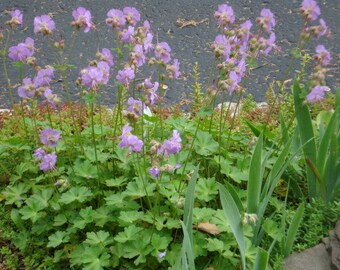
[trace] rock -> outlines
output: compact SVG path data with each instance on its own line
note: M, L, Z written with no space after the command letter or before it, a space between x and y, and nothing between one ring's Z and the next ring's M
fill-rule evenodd
M294 253L285 259L284 265L284 269L287 270L333 270L331 267L331 260L326 250L326 246L322 243L314 247L306 250L300 253Z
M329 243L327 247L327 250L329 254L331 261L331 269L334 270L340 270L340 220L339 220L336 225L336 226L334 230L330 232L329 241Z

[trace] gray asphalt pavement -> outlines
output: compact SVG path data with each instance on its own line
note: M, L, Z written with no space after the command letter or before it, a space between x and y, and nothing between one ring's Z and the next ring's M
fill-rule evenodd
M5 10L19 9L24 12L24 27L17 30L11 42L11 46L24 41L25 37L30 36L40 41L35 46L41 49L35 56L40 59L45 59L46 64L51 64L53 60L47 49L46 42L40 37L36 37L33 33L33 17L49 13L53 14L57 30L54 34L54 38L61 36L65 37L65 43L69 42L73 30L70 26L72 10L79 6L83 6L92 12L93 22L97 25L98 31L81 32L70 60L70 64L75 64L80 68L86 67L87 61L93 59L97 50L105 47L110 48L114 47L114 33L105 24L106 12L113 8L121 9L126 6L133 6L141 12L141 21L148 20L150 21L152 31L159 41L165 41L171 46L173 58L178 58L181 64L182 78L170 85L167 95L167 101L177 101L183 92L190 93L192 80L190 74L195 62L199 63L203 82L207 79L213 63L213 55L210 51L210 45L217 33L217 28L213 15L219 4L227 3L224 1L208 0L144 0L140 1L124 0L99 0L95 1L85 0L54 1L20 0L0 0L0 27L9 17ZM294 48L304 21L299 14L299 6L303 0L228 0L228 4L234 8L237 23L250 18L254 24L262 8L270 8L274 14L277 22L275 29L277 44L282 50L281 54L264 58L261 62L261 67L253 71L246 83L247 91L253 94L256 100L260 101L264 99L265 92L273 78L281 79L289 63L289 50ZM331 70L327 83L332 88L339 86L340 70L340 0L318 0L321 10L321 17L325 19L332 32L330 39L322 38L318 41L311 41L307 49L313 50L317 44L323 44L331 51L333 59L330 66ZM2 64L0 67L0 108L8 107L9 102ZM115 89L109 89L104 96L104 102L109 105L114 103ZM11 68L10 76L12 84L16 83L19 73ZM69 73L71 81L76 79L79 70L73 70ZM54 90L58 94L58 83ZM77 95L74 89L73 94Z

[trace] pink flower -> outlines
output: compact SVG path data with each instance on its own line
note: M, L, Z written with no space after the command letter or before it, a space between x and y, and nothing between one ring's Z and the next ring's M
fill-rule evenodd
M40 169L44 171L48 171L53 169L55 166L57 160L57 156L56 156L55 152L54 152L50 154L46 154L43 158L42 163L40 165Z
M260 12L261 17L257 18L257 21L262 29L267 32L271 32L272 28L275 27L276 23L273 13L269 10L271 9L262 9L261 14Z
M174 59L173 64L174 65L167 65L166 70L168 74L168 77L171 79L177 79L180 75L179 67L180 61L179 63L178 59Z
M157 43L155 47L155 57L162 60L166 65L171 59L171 54L170 56L171 49L167 42L161 42L159 43Z
M177 130L173 130L173 133L172 138L169 139L164 141L160 149L159 148L157 152L158 154L162 154L164 153L166 155L174 154L178 153L181 149L181 138Z
M39 70L34 80L34 84L36 88L44 86L49 85L53 77L54 70L53 67L49 66L48 66L44 69Z
M140 14L137 10L136 8L132 7L125 7L123 10L127 24L134 26L135 25L140 21Z
M147 54L153 47L154 49L154 45L152 43L153 37L152 33L147 33L146 37L144 41L143 48L144 48L144 52Z
M307 20L312 21L316 20L320 14L320 9L316 1L312 0L303 0L302 4L301 5L300 10L303 16L305 16Z
M41 131L40 133L41 137L40 135L41 144L42 143L52 148L57 146L58 141L60 138L60 132L56 131L58 130L54 130L52 129L48 128L46 129Z
M12 26L18 25L22 26L23 22L23 15L21 11L19 10L13 10L15 11L10 11L11 19L10 21L9 21L5 23Z
M137 138L139 137L136 136L131 134L132 128L128 125L130 124L126 124L123 128L122 134L121 137L121 142L117 145L120 147L128 147L129 150L133 152L139 152L142 150L143 146L143 141Z
M125 43L132 43L134 40L134 27L130 26L129 25L128 29L124 29L120 34L121 40Z
M145 62L146 58L144 54L143 47L142 45L137 44L136 46L135 44L134 50L131 55L132 57L133 64L137 65L138 67L142 66Z
M214 16L217 21L218 26L222 28L230 24L234 23L235 19L235 17L234 12L232 7L226 4L223 4L218 6L218 10L216 12L215 10Z
M329 90L330 89L326 86L315 86L307 96L307 100L309 103L314 102L321 100L325 97L325 92Z
M315 50L317 54L315 56L316 59L321 65L325 66L329 65L330 62L332 58L330 52L323 46L325 45L318 45Z
M103 71L97 67L89 66L88 68L82 71L82 83L86 86L92 88L96 88L98 84L99 84L102 82L103 78Z
M72 25L74 25L78 28L84 28L84 32L86 33L89 32L92 26L91 18L92 18L91 12L83 7L78 7L77 9L73 10L72 15L75 21L72 22Z
M107 63L111 68L114 64L113 57L111 51L109 49L105 48L103 48L101 53L99 52L97 53L97 57L100 61L104 61L107 62Z
M116 77L117 80L122 83L126 85L128 85L132 79L133 80L135 78L135 74L133 69L128 67L118 71L118 75Z
M108 83L110 76L110 67L108 63L104 61L100 61L99 63L98 61L97 68L102 72L103 76L101 82L102 83L106 85Z
M150 174L156 178L158 178L160 173L160 169L157 167L151 167L148 172L150 173L148 174Z
M125 19L124 14L121 10L116 9L112 9L108 11L107 16L108 17L105 22L106 22L106 24L118 30L122 28L125 24L126 23Z
M36 89L31 79L29 78L25 78L23 79L23 83L22 85L18 87L18 95L22 98L30 98L34 96L35 94Z
M141 116L142 114L143 105L142 101L134 99L131 97L130 97L127 102L128 105L127 110L129 112L131 112L138 116Z
M35 157L37 161L41 161L46 154L45 150L41 149L43 148L40 148L36 149L33 155Z
M44 35L48 35L52 33L52 32L55 28L55 24L54 22L49 15L42 15L42 16L34 18L34 34L41 33Z
M8 53L9 58L15 61L24 61L29 57L33 56L34 52L34 41L32 38L28 37L27 39L26 37L25 43L20 43L16 46L13 46L9 48L9 55Z

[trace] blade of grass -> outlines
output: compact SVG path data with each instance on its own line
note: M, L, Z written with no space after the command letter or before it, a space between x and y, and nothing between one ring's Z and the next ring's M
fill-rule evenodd
M263 249L259 247L258 246L257 251L253 270L266 270L267 268L269 256L268 252Z
M242 221L241 219L241 215L237 205L234 200L232 195L230 193L223 185L219 183L219 187L220 199L223 209L225 215L232 231L235 238L237 242L239 247L242 265L243 270L246 270L245 249L246 250L245 242L244 238Z
M247 188L247 213L257 213L258 209L261 191L263 175L262 160L263 137L262 132L259 137L253 154L251 160L249 172L249 176Z
M308 107L305 100L300 98L301 90L298 82L296 80L293 87L294 93L294 102L295 110L301 142L303 146L303 151L305 158L310 160L314 164L316 164L316 144L315 144L313 127ZM307 179L308 183L308 193L310 199L317 196L317 188L315 176L313 172L310 167L306 166Z
M285 244L284 255L285 257L289 255L292 249L293 244L296 237L297 232L301 221L303 216L305 205L303 202L298 208L293 218L287 233Z

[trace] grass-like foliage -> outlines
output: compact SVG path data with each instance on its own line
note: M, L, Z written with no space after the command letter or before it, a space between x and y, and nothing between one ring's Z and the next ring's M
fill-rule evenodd
M307 217L313 214L313 203L319 202L315 212L319 224L329 224L337 219L337 213L326 208L337 204L340 184L339 137L340 91L326 86L326 71L332 57L323 45L317 45L315 53L303 50L309 39L325 37L330 33L324 20L319 18L320 9L314 0L303 0L300 11L305 20L296 49L292 51L291 63L283 80L268 84L267 103L260 108L245 91L244 80L257 65L257 60L279 50L275 42L275 17L269 9L263 9L255 24L250 21L238 21L231 6L222 3L214 14L220 33L211 44L214 62L206 82L200 82L201 72L198 65L194 65L191 99L178 100L175 104L163 104L171 81L180 78L180 61L173 58L169 44L155 39L148 21L141 23L141 14L133 7L109 10L104 25L94 26L90 10L78 6L72 13L73 36L59 39L58 26L49 15L36 15L33 27L34 37L49 45L54 61L45 66L44 59L35 58L35 40L31 37L15 45L12 38L23 24L23 13L18 10L9 11L10 18L0 29L0 54L6 82L3 86L9 98L11 108L0 113L0 239L1 247L0 264L7 269L140 269L270 269L278 265L278 259L318 241L318 232L325 233ZM76 67L77 60L70 58L78 36L94 30L99 31L101 27L110 27L116 38L112 48L100 48L87 67ZM111 109L101 105L107 91L116 92L115 106ZM17 70L17 77L9 78L9 68ZM319 214L326 209L332 215L330 219ZM74 72L80 75L74 83L70 81ZM300 70L292 74L291 68L300 65ZM290 90L285 82L295 79ZM79 94L78 101L71 97L75 93ZM309 236L304 243L303 234Z

